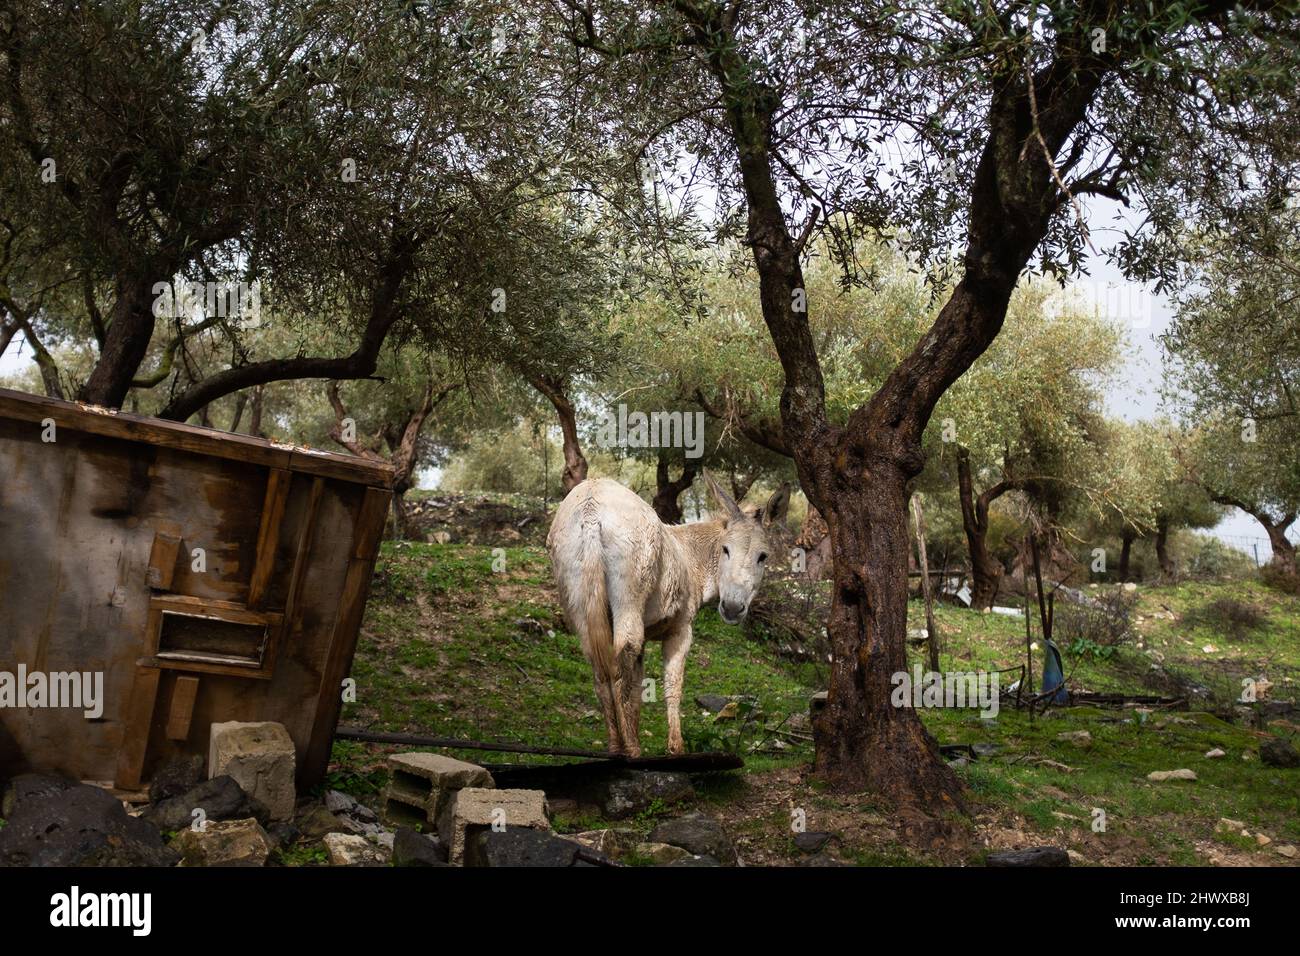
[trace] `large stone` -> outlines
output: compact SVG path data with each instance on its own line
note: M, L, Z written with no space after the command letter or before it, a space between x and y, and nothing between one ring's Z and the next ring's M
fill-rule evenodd
M643 842L636 845L634 852L637 857L648 860L655 865L668 865L693 855L687 850L667 843Z
M172 758L155 771L149 784L149 801L153 803L183 795L199 785L204 780L203 767L203 757L199 754Z
M392 855L392 864L398 867L436 867L448 865L446 848L434 837L403 827L395 831Z
M230 721L211 724L208 772L210 777L230 775L251 798L265 806L272 820L287 820L293 817L296 801L295 778L296 752L293 742L283 725L273 722L244 722Z
M330 833L349 833L349 827L333 814L328 811L326 807L318 803L313 803L302 809L294 822L303 835L310 839L319 839Z
M1183 768L1170 771L1153 771L1147 775L1147 779L1156 782L1164 782L1176 780L1191 781L1197 781L1197 775L1190 769Z
M195 810L202 810L201 819L212 821L240 819L255 815L259 808L254 806L238 783L231 776L219 776L201 783L183 795L164 800L145 809L139 816L164 832L180 831L190 828L195 822Z
M178 855L166 846L157 828L146 821L129 816L120 801L99 787L78 784L38 795L29 791L16 801L15 808L0 831L0 866L172 866Z
M1055 847L1041 846L1019 850L1001 851L989 854L985 864L990 867L1019 868L1058 867L1068 867L1070 863L1069 855L1065 850Z
M181 832L172 840L171 847L180 852L185 866L233 866L256 867L264 866L274 846L272 839L255 818L208 822L199 830L191 828Z
M369 842L363 837L353 834L331 833L324 836L323 843L327 851L330 864L336 866L385 866L389 858L388 850L380 846Z
M419 752L392 755L388 759L390 778L385 794L384 816L392 824L415 824L423 821L436 825L447 805L457 791L466 788L495 788L495 783L490 773L480 766L436 753Z
M465 848L465 866L472 867L565 867L598 865L601 856L575 842L542 830L525 827L507 826L504 830L480 829L470 835Z
M794 834L794 842L796 847L804 853L815 854L823 850L835 835L829 832L807 831Z
M629 828L607 828L597 830L561 835L566 839L574 841L611 859L618 859L635 850L636 846L643 841L643 836L638 832ZM548 798L548 804L554 805Z
M701 814L695 813L660 823L649 834L647 842L671 844L687 850L693 855L710 857L725 865L737 865L738 856L734 846L719 822Z
M13 816L20 804L27 799L43 800L78 786L78 781L54 775L34 773L18 775L6 784L0 804L0 817L7 819Z
M636 815L656 804L668 806L693 797L695 792L689 776L683 773L652 771L627 770L601 782L596 791L597 802L605 817L616 820Z
M377 836L384 831L375 812L349 795L337 790L326 791L324 802L326 809L336 817L348 831L360 836Z
M1290 742L1283 738L1273 738L1264 741L1260 746L1260 758L1263 763L1270 766L1282 768L1293 768L1300 767L1300 754Z
M467 838L479 830L491 827L499 829L511 827L550 830L544 792L539 790L464 788L455 792L453 797L446 805L439 819L439 838L448 849L450 863L459 864L463 862Z

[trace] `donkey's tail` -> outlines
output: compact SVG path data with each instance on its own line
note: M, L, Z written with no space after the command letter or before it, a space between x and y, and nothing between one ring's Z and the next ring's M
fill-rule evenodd
M612 617L608 598L605 566L598 507L589 500L583 507L581 526L581 556L579 568L580 593L576 596L581 603L581 612L585 625L584 650L598 677L605 681L613 681L617 675L613 636Z

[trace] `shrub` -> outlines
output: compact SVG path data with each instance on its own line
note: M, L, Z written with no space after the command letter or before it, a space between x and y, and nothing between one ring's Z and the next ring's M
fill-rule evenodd
M1186 615L1183 621L1192 626L1206 626L1232 640L1241 640L1262 626L1267 622L1267 616L1262 609L1254 605L1231 598L1220 598L1202 605Z
M1068 647L1076 653L1089 652L1104 648L1113 649L1128 642L1132 637L1131 619L1138 600L1137 593L1118 588L1106 588L1087 593L1092 602L1086 604L1068 603L1057 600L1054 607L1053 630L1059 645Z

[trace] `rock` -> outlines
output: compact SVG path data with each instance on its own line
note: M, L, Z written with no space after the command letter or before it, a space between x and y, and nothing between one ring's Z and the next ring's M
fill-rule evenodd
M717 859L707 855L691 855L675 861L666 865L670 867L718 867L722 865Z
M1297 856L1297 848L1289 844L1284 844L1274 847L1274 851L1286 858L1294 860Z
M1300 767L1300 754L1292 744L1284 738L1273 738L1265 741L1261 744L1259 749L1261 761L1266 765L1281 768L1293 768Z
M1002 851L989 854L985 864L990 867L1023 868L1052 867L1066 867L1070 865L1070 857L1066 851L1056 847L1041 846L1018 850Z
M1270 845L1273 842L1271 838L1261 832L1254 837L1258 846L1263 847Z
M820 832L810 831L795 834L794 839L795 846L803 852L813 854L820 852L830 841L834 835L828 832Z
M564 839L548 832L526 827L507 826L502 830L482 829L470 835L465 850L465 865L469 867L565 867L598 865L592 861L581 859L580 855L596 854L573 841Z
M696 813L665 821L654 828L649 835L647 842L667 843L690 851L694 855L709 856L725 865L737 865L738 855L730 839L718 821L700 814Z
M439 818L439 838L448 849L448 861L454 865L462 863L468 837L474 835L471 831L492 826L550 830L544 792L538 790L471 788L457 790Z
M596 866L597 862L585 860L584 856L601 856L582 845L542 830L536 830L525 827L508 826L503 830L479 830L470 835L465 846L465 866L590 866Z
M379 866L386 865L388 861L388 853L382 848L355 834L331 833L324 836L323 841L331 866Z
M179 856L166 846L157 828L148 822L128 815L121 801L98 787L76 784L52 792L48 782L38 789L25 785L15 800L15 808L0 831L0 866L172 866Z
M199 809L203 811L201 819L216 821L241 819L256 815L257 809L234 779L224 775L202 782L181 796L169 798L148 807L140 814L141 819L147 820L164 833L189 829L195 821L194 810Z
M402 827L395 832L392 850L392 864L397 867L435 867L448 866L446 848L434 837L420 833L410 828Z
M681 773L654 771L626 770L601 782L595 790L595 799L605 817L612 819L622 819L644 811L657 802L662 805L670 805L695 796L695 790L688 775Z
M723 708L716 713L715 717L715 721L731 720L738 718L740 709L738 701L732 700L727 703Z
M1235 833L1246 829L1246 825L1244 822L1234 820L1227 818L1221 818L1215 826L1216 832L1223 833L1231 832Z
M634 830L623 828L607 828L571 834L562 834L563 838L569 839L612 859L618 859L630 852L634 851L638 843L642 842L642 835Z
M1001 749L1000 745L992 743L977 743L972 745L972 749L977 757L990 757L996 755Z
M149 799L151 803L156 803L185 794L199 785L204 779L203 757L199 754L172 758L155 771L149 785Z
M377 836L385 832L376 813L349 795L332 789L325 794L324 803L327 810L333 814L348 831L360 836Z
M0 804L0 817L7 819L12 817L23 801L29 799L42 800L66 791L79 785L78 781L50 774L29 773L16 776L6 784Z
M664 843L648 842L637 843L634 849L635 856L649 860L655 865L668 865L693 855L683 848Z
M447 805L457 791L466 788L495 788L495 782L487 770L477 765L436 753L417 752L392 755L387 759L390 778L384 799L384 816L391 823L413 823L420 819L436 825Z
M1218 759L1226 756L1226 752L1219 748L1214 748L1204 754L1205 758L1210 759Z
M1198 779L1196 774L1192 770L1183 768L1170 771L1153 771L1147 775L1147 779L1156 782L1164 782L1174 780L1196 781Z
M1067 854L1072 864L1077 865L1085 865L1087 861L1083 854L1073 849L1068 849Z
M712 694L698 694L694 699L697 705L708 712L716 714L731 702L731 698L722 695Z
M265 806L272 821L293 819L296 801L295 777L296 751L293 742L283 725L273 722L250 722L228 721L211 724L208 764L208 775L213 778L223 775L231 776L250 797Z
M185 866L236 866L259 867L264 866L274 846L271 838L255 818L237 820L208 821L200 831L192 828L183 830L172 840L171 847L180 853Z
M1062 732L1057 734L1057 739L1066 742L1072 743L1078 746L1085 748L1091 747L1093 740L1091 733L1086 730L1078 730Z
M1133 592L1137 590L1137 585L1133 582L1125 582L1123 585L1123 589L1127 592Z
M277 847L281 849L287 849L295 845L301 836L301 831L294 823L281 821L272 823L265 828L268 835Z
M303 835L310 839L319 839L330 833L346 833L350 830L339 818L332 814L321 804L313 804L300 812L295 822Z

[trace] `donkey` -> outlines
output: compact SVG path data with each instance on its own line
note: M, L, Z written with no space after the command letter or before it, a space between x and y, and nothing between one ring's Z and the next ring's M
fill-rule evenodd
M704 475L722 518L683 525L665 525L639 495L610 479L587 480L576 486L558 507L546 540L562 608L571 629L580 636L583 652L593 667L595 688L604 715L609 753L640 757L639 723L645 640L663 640L664 684L668 721L668 752L683 753L680 713L685 658L691 644L694 618L701 605L715 601L724 623L737 624L744 619L763 576L768 558L768 528L787 514L790 490L785 484L761 508L743 511L710 475Z

